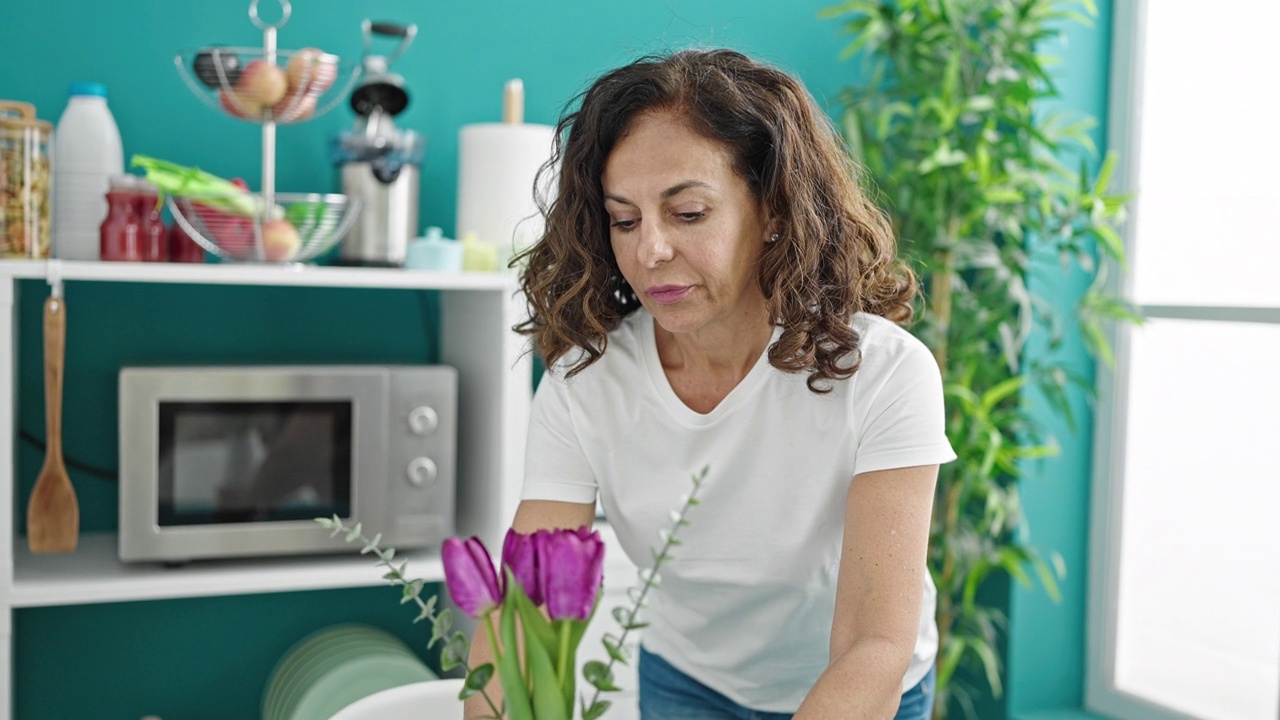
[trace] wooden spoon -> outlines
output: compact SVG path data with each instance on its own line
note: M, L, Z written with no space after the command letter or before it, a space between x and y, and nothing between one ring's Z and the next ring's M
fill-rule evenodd
M63 386L66 316L64 300L60 297L50 297L45 304L44 319L45 396L46 402L46 458L29 501L27 519L28 546L33 553L62 553L74 551L77 545L79 520L77 499L63 460L61 445L61 409Z

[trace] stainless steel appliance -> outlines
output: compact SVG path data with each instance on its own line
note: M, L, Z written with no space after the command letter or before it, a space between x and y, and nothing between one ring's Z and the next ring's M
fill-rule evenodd
M344 265L403 266L409 241L417 235L421 164L425 153L425 139L415 131L398 129L393 118L407 107L409 98L403 78L388 68L405 51L416 35L416 25L363 22L365 45L362 78L351 94L351 106L358 116L352 130L333 138L332 160L340 169L343 193L349 197L360 199L363 209L355 224L342 241L338 259ZM399 46L390 56L371 55L374 34L401 38Z
M182 562L197 559L352 551L352 547L333 539L313 518L334 516L362 523L368 535L381 533L385 544L404 549L437 545L455 532L457 374L447 366L243 366L180 368L125 368L119 375L120 453L119 552L121 560Z

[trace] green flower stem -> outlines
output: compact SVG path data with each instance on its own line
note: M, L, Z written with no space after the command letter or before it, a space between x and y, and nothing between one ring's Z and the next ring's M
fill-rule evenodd
M571 624L569 621L561 621L560 644L558 662L557 675L560 680L562 687L567 688L566 682L570 677L570 673L574 672L574 668L569 666Z
M497 642L497 631L493 624L493 612L485 613L485 623L486 635L488 639L495 662L500 654L499 648Z

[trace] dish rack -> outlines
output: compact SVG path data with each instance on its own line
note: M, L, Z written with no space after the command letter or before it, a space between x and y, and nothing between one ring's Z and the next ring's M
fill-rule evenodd
M337 194L275 192L276 125L303 122L326 114L347 95L360 74L360 63L344 63L339 57L315 48L284 50L277 48L277 31L291 18L290 0L278 0L283 16L275 23L264 22L258 12L259 0L251 0L248 17L263 33L262 48L216 46L178 53L174 60L181 77L196 96L211 107L236 119L262 125L262 172L260 193L244 190L237 194L171 194L167 201L176 223L199 245L223 260L275 263L306 263L331 249L351 227L360 209L360 200Z

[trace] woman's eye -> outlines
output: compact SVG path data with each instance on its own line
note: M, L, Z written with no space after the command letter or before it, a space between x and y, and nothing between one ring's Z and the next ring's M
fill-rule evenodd
M616 220L610 223L610 227L625 232L633 229L637 222L636 220Z
M692 223L701 219L705 216L705 212L701 211L694 212L677 213L676 216L686 223Z

